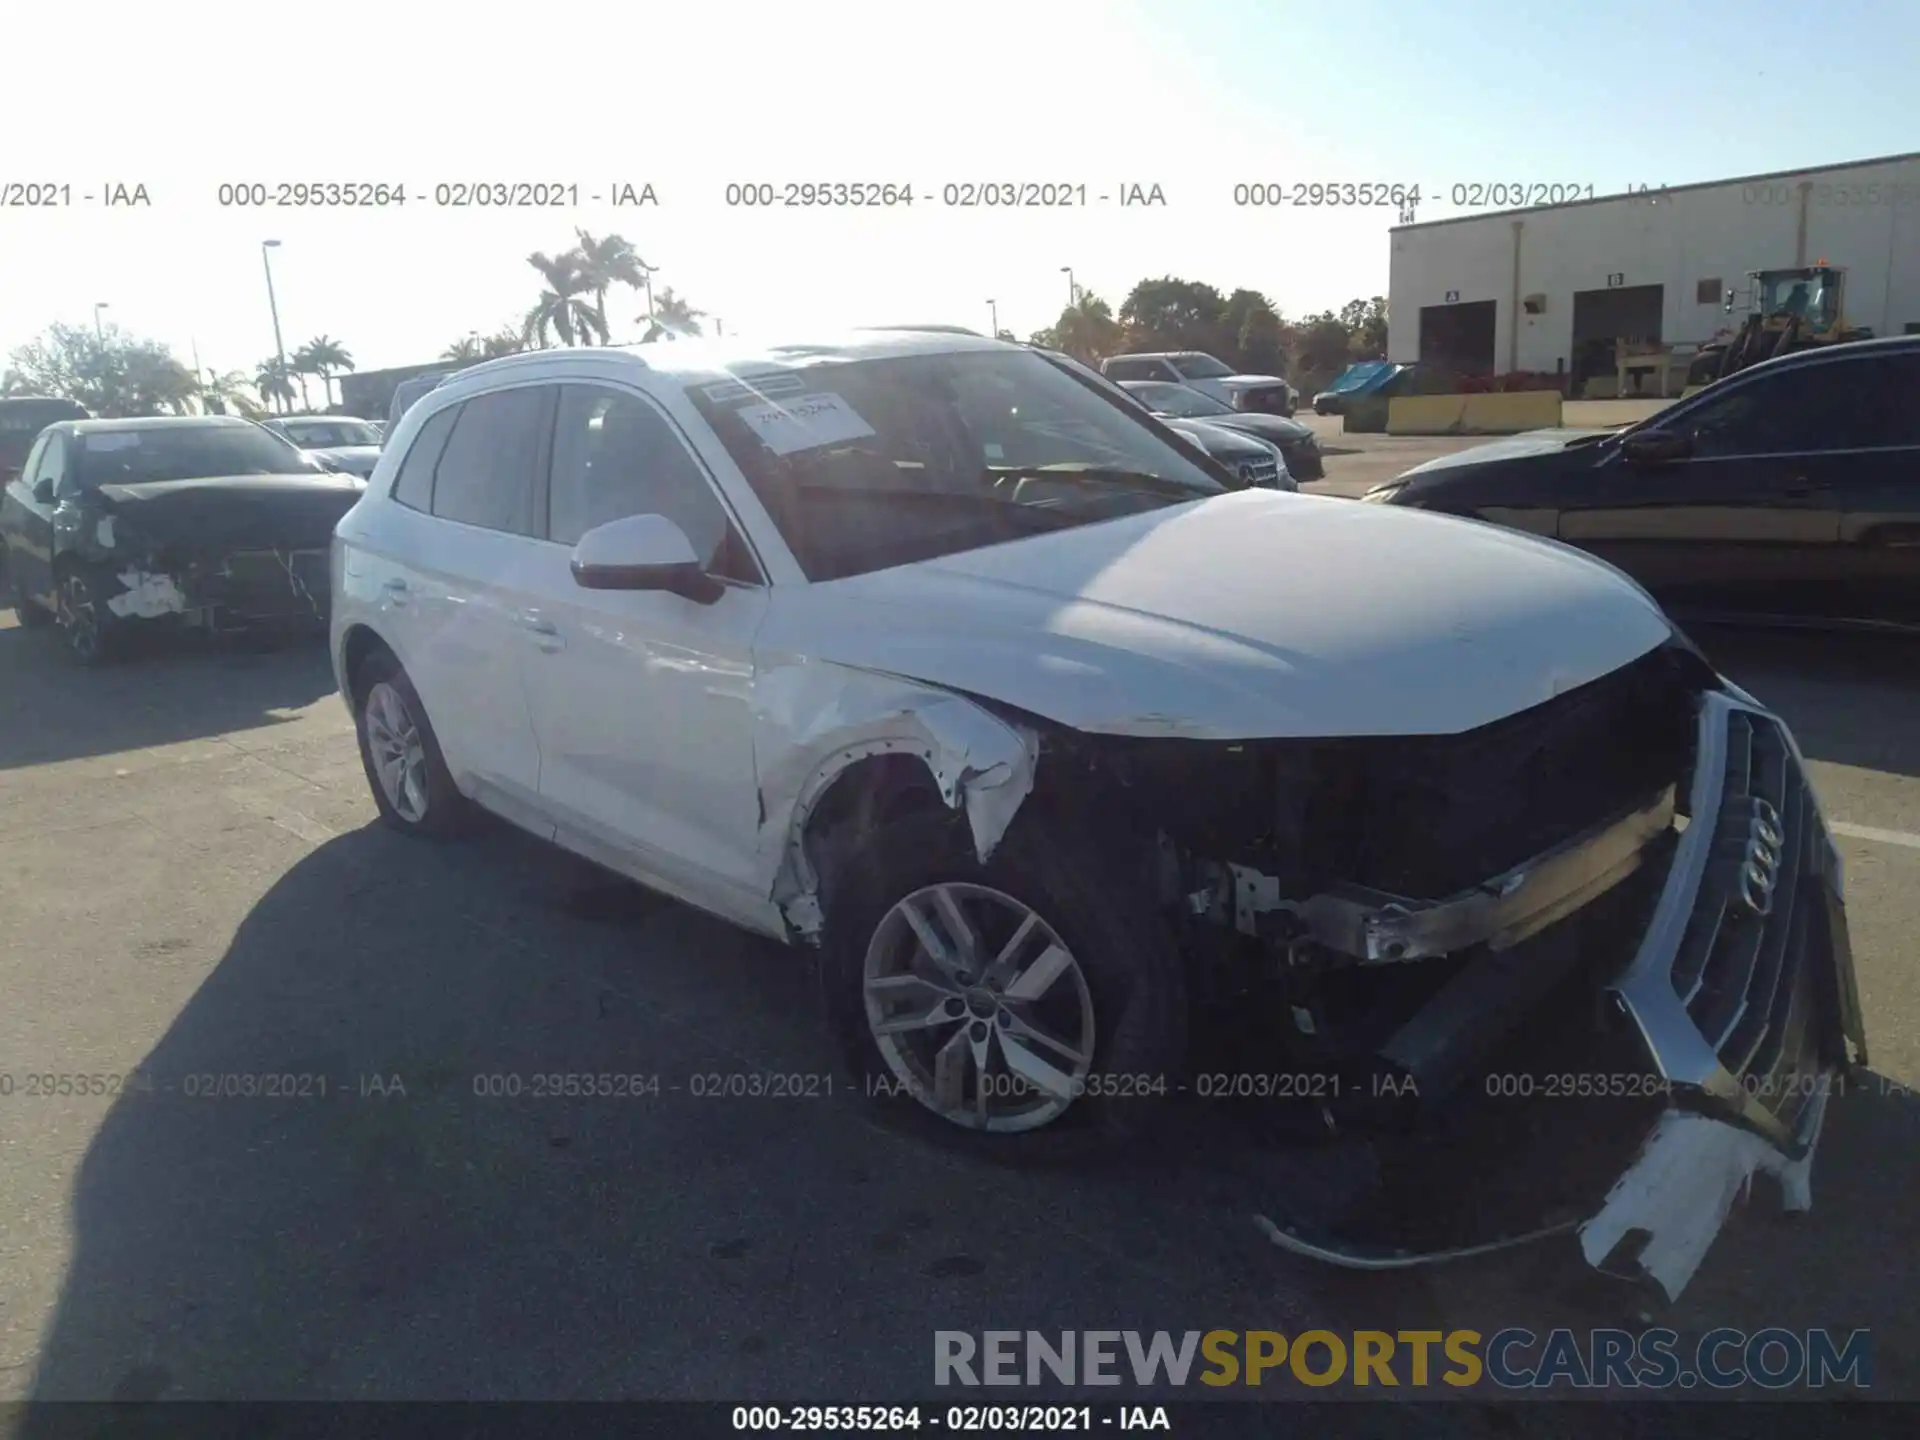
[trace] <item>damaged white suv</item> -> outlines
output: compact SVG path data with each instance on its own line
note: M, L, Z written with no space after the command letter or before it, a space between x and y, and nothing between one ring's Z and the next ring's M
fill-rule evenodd
M401 831L446 835L476 806L753 931L817 951L827 1012L866 1088L935 1126L1013 1148L1129 1135L1195 1101L1244 1100L1250 1126L1364 1148L1366 1163L1282 1203L1269 1232L1289 1249L1373 1269L1555 1231L1576 1235L1590 1263L1680 1289L1752 1172L1770 1170L1799 1207L1833 1078L1865 1058L1836 853L1784 725L1719 678L1633 582L1576 552L1474 522L1246 488L1084 366L1029 348L953 333L871 331L834 343L729 351L699 343L522 354L462 371L409 409L334 542L332 654L381 814Z

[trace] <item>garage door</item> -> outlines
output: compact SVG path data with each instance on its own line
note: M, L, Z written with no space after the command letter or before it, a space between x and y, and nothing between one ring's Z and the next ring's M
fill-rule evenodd
M1617 342L1622 339L1660 341L1665 289L1662 285L1604 288L1573 293L1571 372L1576 382L1595 376L1615 375Z
M1468 375L1491 375L1495 369L1495 301L1481 301L1421 307L1419 322L1419 360L1424 365Z

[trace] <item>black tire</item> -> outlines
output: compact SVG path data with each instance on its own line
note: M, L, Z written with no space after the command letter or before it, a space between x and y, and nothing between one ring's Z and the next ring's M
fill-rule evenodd
M361 662L353 681L356 736L367 782L384 823L407 835L444 840L465 832L472 818L472 805L455 785L417 689L392 652L380 649ZM370 709L382 710L385 690L403 706L417 733L420 753L417 759L418 813L409 813L396 805L382 779L374 753L375 739L370 738ZM393 726L376 717L371 728L381 739Z
M91 668L109 664L119 656L122 648L124 624L107 606L102 574L83 564L69 563L56 567L56 619L69 654L82 665Z
M1183 1080L1188 1038L1187 996L1182 960L1163 921L1143 899L1143 889L1108 879L1075 838L1056 833L1031 811L1018 817L986 865L979 864L965 819L947 811L924 811L883 825L843 861L825 885L820 975L830 1029L854 1082L888 1122L1008 1160L1084 1160L1110 1155L1147 1138L1160 1127ZM863 980L868 947L879 924L899 900L940 881L987 886L1031 908L1073 954L1091 996L1095 1037L1087 1081L1062 1114L1038 1129L986 1133L944 1117L908 1092L885 1061L868 1021Z
M31 600L17 587L11 565L6 560L4 548L0 546L0 585L13 609L19 624L24 628L44 628L52 623L54 618L52 612Z

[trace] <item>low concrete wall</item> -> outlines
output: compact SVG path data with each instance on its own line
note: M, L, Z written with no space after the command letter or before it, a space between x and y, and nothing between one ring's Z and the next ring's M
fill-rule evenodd
M1562 424L1562 397L1554 390L1467 395L1463 394L1395 397L1388 405L1387 433L1395 435L1514 434L1531 430L1557 428Z

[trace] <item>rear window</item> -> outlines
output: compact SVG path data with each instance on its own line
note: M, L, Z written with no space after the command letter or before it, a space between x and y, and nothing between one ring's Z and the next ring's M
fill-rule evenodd
M1182 375L1190 379L1213 379L1226 377L1235 373L1231 368L1215 358L1202 354L1184 354L1175 358L1174 365Z
M82 486L160 482L242 475L327 473L288 442L257 426L239 424L223 426L174 426L144 430L134 429L84 432L78 438L75 477Z

